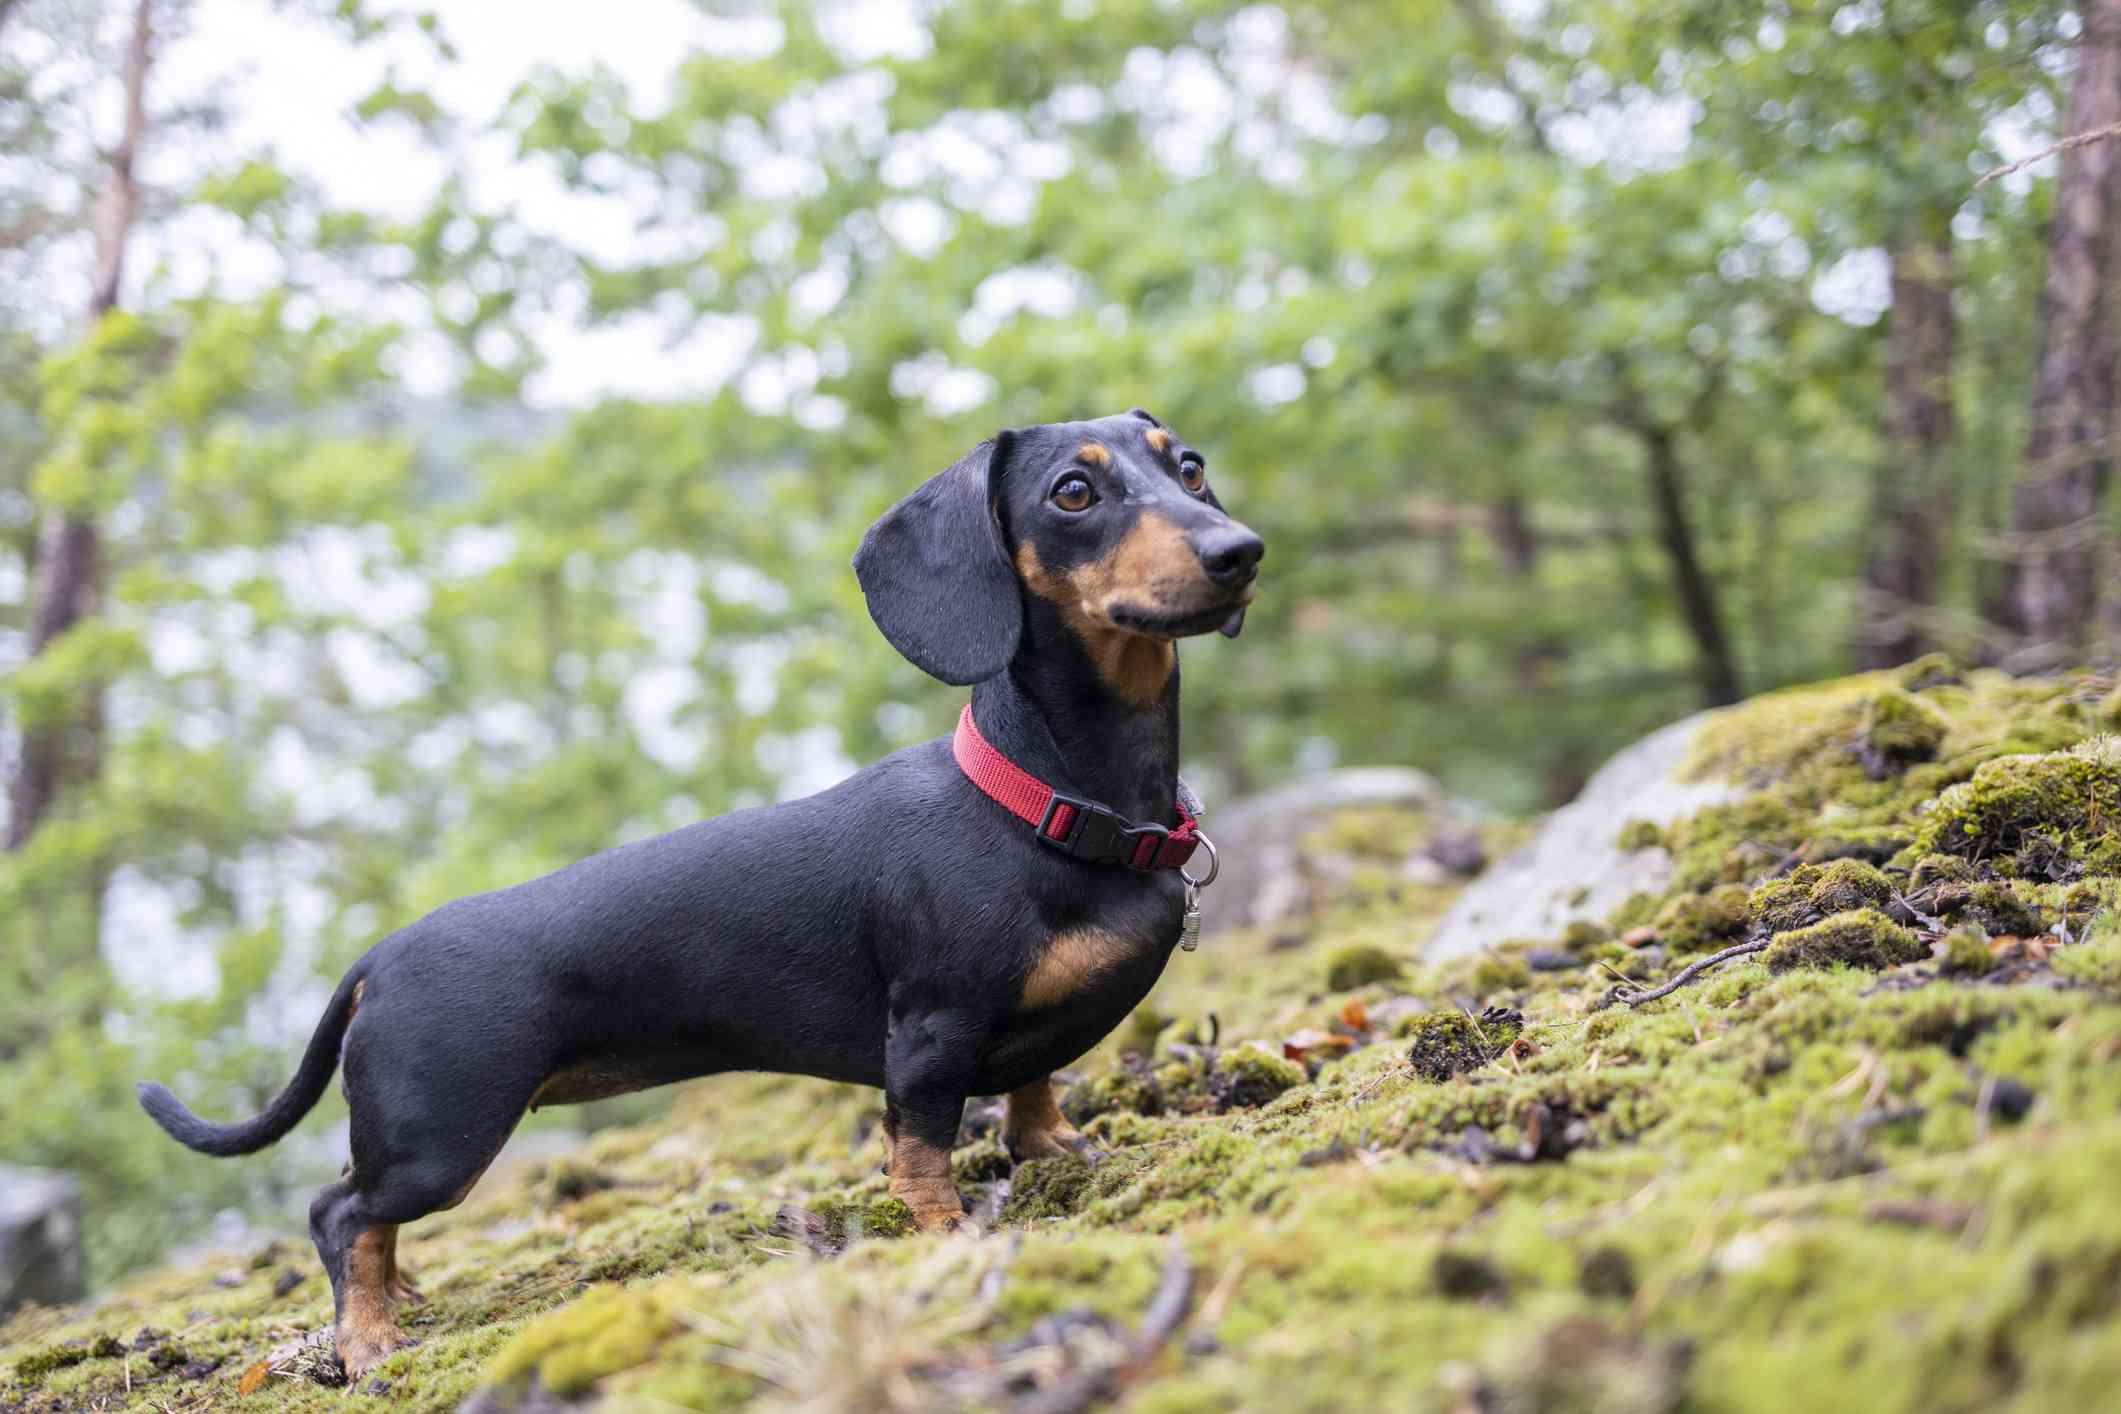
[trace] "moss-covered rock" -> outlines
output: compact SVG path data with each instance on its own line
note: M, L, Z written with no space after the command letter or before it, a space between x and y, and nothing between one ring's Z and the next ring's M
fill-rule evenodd
M1078 1127L1103 1114L1121 1112L1153 1116L1163 1111L1167 1099L1153 1073L1132 1065L1122 1065L1102 1074L1078 1082L1067 1089L1060 1102L1064 1115Z
M2059 841L2079 859L2089 850L2121 841L2121 740L2102 738L2064 751L2004 757L1981 764L1971 778L1942 792L1920 824L1914 844L1919 851L1982 858L2014 853L2036 835Z
M1770 972L1781 973L1795 969L1845 966L1876 971L1927 958L1928 950L1913 933L1871 908L1835 914L1821 922L1780 935L1761 957Z
M1629 822L1623 826L1616 839L1617 847L1625 851L1637 851L1663 847L1665 840L1663 829L1653 821L1637 819Z
M1287 1091L1306 1083L1308 1077L1302 1065L1258 1046L1242 1046L1221 1052L1207 1083L1214 1108L1220 1111L1261 1106L1270 1103Z
M1078 1210L1092 1190L1096 1170L1080 1155L1069 1155L1031 1161L1019 1166L1013 1179L1011 1194L1000 1215L1003 1222L1016 1224L1069 1217Z
M2001 881L1989 881L1970 885L1946 885L1936 891L1933 909L1938 915L1957 922L1979 927L1992 936L2031 936L2044 932L2046 927L2039 908L2020 894L2020 887Z
M1938 965L1940 974L1961 977L1980 977L1990 972L1996 965L1987 935L1974 926L1953 929L1944 939Z
M1761 882L1749 896L1749 915L1753 927L1769 934L1777 934L1806 926L1818 918L1819 914L1812 901L1812 889L1821 874L1817 866L1802 865L1788 874Z
M1415 1018L1405 1032L1411 1041L1407 1058L1415 1074L1428 1081L1439 1083L1483 1066L1491 1059L1493 1052L1475 1019L1461 1012L1453 1010L1431 1013Z
M1958 667L1948 655L1941 653L1929 653L1903 666L1894 677L1902 692L1921 693L1940 687L1957 686L1963 683L1964 679Z
M1932 702L1899 690L1886 690L1869 699L1862 730L1862 754L1875 775L1889 773L1936 757L1950 730L1950 720Z
M1716 950L1746 932L1750 919L1750 895L1743 884L1722 885L1706 894L1683 894L1671 900L1652 923L1660 943L1677 954Z
M1925 893L1941 885L1974 883L1979 877L1973 865L1958 856L1944 854L1929 854L1921 857L1910 872L1909 891L1916 893Z
M1828 915L1867 907L1882 908L1892 899L1893 891L1890 881L1876 867L1857 859L1843 857L1821 867L1809 891L1809 903L1820 915Z
M1337 992L1352 991L1371 984L1394 980L1404 975L1405 965L1400 957L1380 947L1369 944L1354 944L1340 948L1331 954L1326 961L1325 980L1328 989Z

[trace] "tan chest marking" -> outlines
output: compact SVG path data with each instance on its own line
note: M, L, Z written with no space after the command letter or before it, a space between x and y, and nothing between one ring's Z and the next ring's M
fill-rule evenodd
M1056 934L1046 943L1025 981L1019 1003L1025 1010L1059 1005L1113 971L1140 956L1145 950L1143 943L1102 928L1084 928Z

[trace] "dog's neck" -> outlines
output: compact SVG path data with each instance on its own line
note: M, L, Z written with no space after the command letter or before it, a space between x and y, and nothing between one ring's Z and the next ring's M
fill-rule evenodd
M1016 764L1058 790L1100 803L1139 822L1173 825L1179 750L1179 674L1174 653L1169 677L1155 703L1144 707L1123 699L1099 673L1073 631L1037 611L1027 614L1022 643L1007 671L976 686L972 698L975 722L988 741Z

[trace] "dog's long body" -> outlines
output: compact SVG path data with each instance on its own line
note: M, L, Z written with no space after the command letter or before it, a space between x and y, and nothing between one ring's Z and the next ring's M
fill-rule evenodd
M1058 1113L1048 1077L1113 1029L1155 984L1179 935L1184 886L1176 875L1084 861L1052 848L973 784L942 739L906 749L815 796L731 814L606 852L543 878L450 904L381 941L346 973L288 1089L252 1121L224 1126L198 1120L162 1086L142 1086L142 1103L175 1138L206 1153L245 1154L277 1140L318 1100L341 1059L351 1112L350 1169L312 1204L311 1231L334 1284L341 1357L359 1375L403 1343L390 1309L415 1295L396 1269L396 1227L464 1198L528 1108L588 1100L731 1069L795 1073L884 1088L891 1185L929 1230L961 1221L948 1161L968 1096L1005 1094L1004 1135L1019 1158L1051 1155L1082 1143ZM879 627L912 661L948 682L973 685L973 719L996 749L1043 780L1146 824L1175 825L1179 636L1235 625L1250 594L1261 544L1213 501L1196 456L1146 413L1000 434L893 508L866 537L855 564Z

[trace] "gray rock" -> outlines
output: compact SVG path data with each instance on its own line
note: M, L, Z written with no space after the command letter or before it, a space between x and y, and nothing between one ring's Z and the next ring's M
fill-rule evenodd
M71 1176L60 1171L0 1165L0 1319L26 1304L60 1305L80 1300L87 1293L79 1183Z
M1403 768L1375 767L1338 769L1317 773L1276 789L1219 807L1212 802L1202 825L1219 850L1222 867L1217 883L1202 894L1203 932L1250 926L1265 927L1308 910L1314 890L1327 881L1315 878L1302 857L1300 843L1329 813L1349 807L1384 805L1438 811L1447 807L1438 783L1424 772ZM1206 860L1198 855L1189 872L1202 873Z
M1664 728L1617 754L1593 776L1577 799L1550 816L1531 840L1470 885L1437 926L1422 955L1429 960L1462 956L1511 939L1551 939L1576 920L1600 920L1637 891L1659 892L1670 886L1673 865L1664 848L1623 852L1614 841L1624 824L1643 819L1663 826L1744 793L1742 789L1721 782L1691 783L1676 779L1699 733L1715 714L1701 713Z

